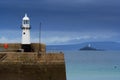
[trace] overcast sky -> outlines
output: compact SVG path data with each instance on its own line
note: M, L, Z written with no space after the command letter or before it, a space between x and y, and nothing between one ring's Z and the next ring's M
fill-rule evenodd
M120 0L1 0L0 3L0 42L6 43L7 42L21 42L21 31L20 27L21 27L22 18L23 18L25 13L27 13L31 21L31 28L32 26L31 33L31 42L38 42L38 29L40 21L42 24L42 42L46 43L47 44L70 44L86 42L93 41L109 41L120 42Z

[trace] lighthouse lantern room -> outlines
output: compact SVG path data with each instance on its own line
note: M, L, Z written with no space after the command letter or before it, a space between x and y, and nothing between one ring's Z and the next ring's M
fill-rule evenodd
M31 29L30 24L30 20L28 16L27 15L26 13L24 18L23 16L22 23L22 28L21 26L22 30L22 48L24 51L25 52L30 52L31 51L31 47L30 36L30 27Z

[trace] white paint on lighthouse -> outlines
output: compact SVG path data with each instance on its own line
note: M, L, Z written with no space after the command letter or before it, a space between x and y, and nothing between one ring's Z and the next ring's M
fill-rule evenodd
M22 44L31 44L30 39L30 27L31 29L30 24L30 20L28 16L27 15L26 13L24 18L23 16L22 23Z

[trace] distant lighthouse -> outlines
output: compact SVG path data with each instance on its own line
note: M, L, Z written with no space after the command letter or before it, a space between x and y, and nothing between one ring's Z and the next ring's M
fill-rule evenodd
M31 30L30 24L30 20L28 16L27 15L26 13L22 20L22 28L21 26L22 32L22 50L23 48L25 52L30 52L31 51L31 47L30 36L30 28Z

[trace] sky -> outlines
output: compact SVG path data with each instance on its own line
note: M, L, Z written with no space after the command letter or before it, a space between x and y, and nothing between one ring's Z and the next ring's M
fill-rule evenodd
M50 45L63 44L76 44L85 42L89 42L106 41L120 42L120 0L0 0L0 42L5 43L11 43L16 42L21 43L21 33L22 31L20 27L21 27L22 23L22 19L26 12L30 19L31 25L31 42L38 42L39 30L40 22L42 23L41 26L41 41L46 44Z

